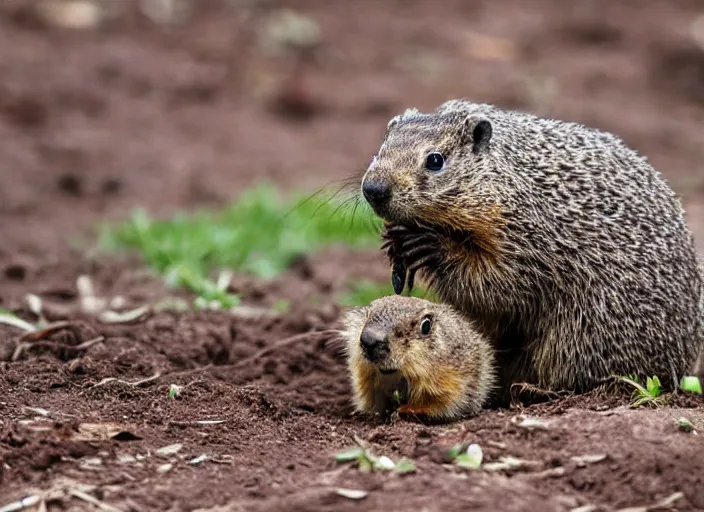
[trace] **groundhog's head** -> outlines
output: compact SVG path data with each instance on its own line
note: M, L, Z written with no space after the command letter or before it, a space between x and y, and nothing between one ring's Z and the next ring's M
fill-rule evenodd
M477 236L493 237L493 230L500 222L501 211L499 198L502 179L496 165L494 127L491 120L479 110L465 111L454 109L439 110L425 115L415 109L411 109L389 121L384 140L365 173L361 185L363 196L376 213L390 224L413 225L464 232L470 231Z
M386 375L398 372L410 377L416 377L431 372L439 355L443 354L444 330L450 336L455 329L456 315L448 307L415 297L392 296L379 298L371 302L368 306L349 310L345 319L348 357L356 365L364 366Z

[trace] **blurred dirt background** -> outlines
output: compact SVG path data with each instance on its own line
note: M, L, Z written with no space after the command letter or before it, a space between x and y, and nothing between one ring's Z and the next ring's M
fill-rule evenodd
M26 293L36 293L53 304L55 318L71 318L73 327L18 351L16 330L0 327L0 507L25 495L42 496L49 509L91 510L98 506L137 510L430 510L470 507L480 510L598 510L656 505L682 510L704 510L704 445L697 436L677 431L676 419L683 415L704 427L703 402L679 396L673 408L630 411L621 399L569 398L520 410L492 410L478 418L439 428L417 424L377 425L351 415L343 360L315 337L240 367L237 363L280 338L333 325L339 309L334 303L300 304L284 315L236 317L222 313L157 313L131 325L107 326L77 313L76 277L90 274L99 293L138 305L163 293L161 282L143 273L139 260L96 260L86 255L97 221L121 219L139 205L159 216L198 206L224 204L248 186L265 179L283 187L311 189L332 184L363 169L376 150L389 117L412 105L426 111L449 98L462 97L584 123L614 132L653 161L682 197L700 247L704 246L704 6L700 1L428 0L287 1L5 0L0 7L0 306L27 314ZM336 249L314 257L266 284L239 275L234 286L254 308L314 294L330 297L349 278L388 275L380 254ZM363 474L334 462L331 454L352 444L355 436L370 444L377 453L414 458L419 470L411 475ZM511 455L531 463L500 473L465 473L443 463L442 451L457 441L481 443L488 461ZM539 415L551 426L528 431L511 420L519 414ZM368 491L359 502L335 494L339 486ZM170 383L185 387L175 402L166 399ZM182 449L160 455L154 450L177 442ZM208 460L188 464L203 453Z

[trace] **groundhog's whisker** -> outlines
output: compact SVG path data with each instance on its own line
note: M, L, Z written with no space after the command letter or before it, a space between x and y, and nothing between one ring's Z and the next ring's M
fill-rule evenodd
M360 200L359 196L355 196L354 199L354 205L350 222L350 227L353 225L357 210L360 204Z
M358 186L360 178L355 175L337 180L334 180L318 189L306 197L294 206L282 217L285 218L298 208L300 208L324 192L329 192L334 185L339 185L327 200L323 201L314 214L323 206L327 204L343 192L350 191Z
M315 216L321 208L327 205L332 201L336 199L338 196L344 192L348 192L348 185L343 184L343 185L339 187L337 191L336 191L326 200L322 202L316 209L311 216ZM351 197L349 197L342 201L343 204L351 199Z
M345 210L351 204L356 201L357 197L350 197L341 202L337 207L333 210L332 215L333 216L337 215L339 212Z
M347 338L344 331L340 331L338 335L325 340L324 346L327 351L328 349L334 354L344 354L348 353L349 349L347 345Z

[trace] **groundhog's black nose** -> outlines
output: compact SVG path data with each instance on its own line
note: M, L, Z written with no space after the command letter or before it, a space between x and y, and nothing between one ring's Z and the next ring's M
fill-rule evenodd
M379 179L367 179L363 181L362 189L363 195L370 205L375 206L382 205L390 199L392 193L390 184L387 181Z
M361 343L362 347L366 350L373 350L376 346L382 342L383 338L377 333L373 331L369 330L364 330L361 335Z
M361 333L360 342L363 351L368 359L373 362L386 350L386 339L384 335L376 330L367 328Z

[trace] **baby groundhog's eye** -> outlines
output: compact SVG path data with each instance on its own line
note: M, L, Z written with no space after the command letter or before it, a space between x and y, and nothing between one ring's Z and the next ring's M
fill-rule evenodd
M420 325L421 335L426 336L430 333L432 325L432 321L430 318L426 317L421 321Z
M429 170L434 171L439 171L443 169L445 161L443 155L438 152L433 152L427 155L425 167Z

